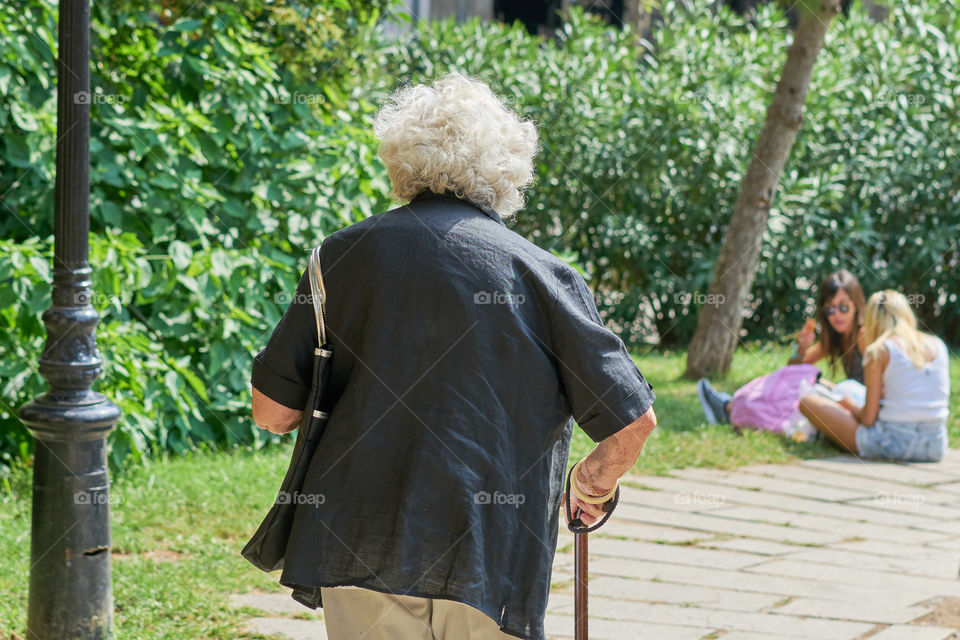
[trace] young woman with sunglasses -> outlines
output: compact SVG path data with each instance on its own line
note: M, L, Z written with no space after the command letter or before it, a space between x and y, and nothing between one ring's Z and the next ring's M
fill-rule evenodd
M867 344L862 327L865 307L865 298L858 280L847 270L839 270L828 275L823 281L819 289L817 303L817 317L809 320L798 334L796 346L788 364L813 363L827 357L834 373L841 364L845 378L864 383L863 356ZM708 424L729 423L731 395L713 389L708 380L704 378L698 381L698 393ZM837 415L833 408L839 404L821 396L810 394L804 413L815 425L814 416L829 429L837 419ZM820 339L815 341L815 327L818 322L821 328ZM830 387L830 383L821 378L820 383Z
M864 376L862 359L866 344L862 328L865 306L865 299L861 286L855 277L847 271L841 270L827 276L820 287L817 304L817 319L821 328L820 340L815 343L814 327L816 323L808 321L797 337L797 345L789 364L814 363L826 356L830 358L831 367L835 371L838 364L842 364L846 378L864 382Z
M838 403L822 404L813 393L801 398L800 408L816 427L843 448L861 457L920 462L936 462L943 458L948 446L946 422L949 411L950 384L947 347L939 338L918 329L916 318L905 295L892 290L872 294L866 308L864 332L868 344L864 357L866 385L866 403L861 407L846 396Z

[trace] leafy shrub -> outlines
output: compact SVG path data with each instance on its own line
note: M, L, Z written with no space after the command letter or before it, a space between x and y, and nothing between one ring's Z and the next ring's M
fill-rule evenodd
M171 23L131 3L131 9L94 5L91 119L91 263L94 267L94 305L100 313L98 340L105 372L93 385L123 408L121 423L110 434L111 465L116 469L156 449L182 451L202 443L262 445L279 439L256 427L250 418L249 364L287 305L275 295L294 290L309 250L331 232L386 206L388 185L367 124L372 107L338 94L333 102L314 87L303 86L258 40L264 37L243 14L224 5L205 5ZM56 28L54 3L36 0L0 8L4 44L0 49L0 86L5 87L0 115L0 193L5 193L0 221L0 297L4 330L0 336L0 456L23 458L32 451L32 441L14 411L47 388L36 367L46 333L39 316L49 303L52 255L55 117L54 49Z
M664 3L665 19L650 44L574 9L555 40L529 37L521 27L450 21L423 23L402 42L383 49L385 60L376 77L421 83L455 67L485 79L539 126L543 146L536 183L517 229L539 243L577 255L601 300L601 314L631 343L685 344L692 334L699 305L712 302L706 295L725 229L790 41L786 17L774 3L742 18L725 7L677 0ZM923 323L953 341L960 341L960 313L953 285L960 259L954 240L960 230L960 175L947 160L958 137L957 68L960 28L955 2L922 1L894 7L889 21L874 24L859 7L833 25L815 71L804 123L775 198L744 326L744 335L774 337L793 331L809 312L813 290L826 273L842 266L858 274L867 290L893 286L913 294Z

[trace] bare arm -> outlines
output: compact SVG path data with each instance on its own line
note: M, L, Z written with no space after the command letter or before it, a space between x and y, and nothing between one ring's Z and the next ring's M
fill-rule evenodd
M252 386L252 413L255 423L260 427L273 433L282 434L289 433L299 426L303 412L285 406L273 400Z
M864 381L866 388L866 400L863 408L859 407L849 398L844 398L840 404L850 411L859 423L869 427L875 423L879 409L879 403L882 396L883 373L889 361L889 353L884 347L877 357L864 364Z
M636 420L619 431L601 441L597 446L586 458L580 468L580 473L577 479L578 485L592 495L601 495L612 488L618 479L631 469L636 462L648 437L657 424L657 419L653 407ZM589 526L602 516L601 505L585 504L573 496L571 500L571 514L575 517L578 508L582 510L581 520Z
M789 364L798 364L802 363L811 364L816 362L822 358L824 354L820 342L817 342L804 351L802 352L798 352L798 357L793 357L789 360Z

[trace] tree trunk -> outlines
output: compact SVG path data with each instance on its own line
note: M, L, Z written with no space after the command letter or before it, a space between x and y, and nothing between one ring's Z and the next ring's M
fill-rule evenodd
M742 311L751 287L772 200L782 171L803 120L803 106L809 87L813 66L824 41L829 24L839 10L840 0L800 0L797 5L799 20L781 75L736 202L706 298L709 302L701 307L695 332L689 346L686 373L687 378L697 378L716 373L725 374L729 369L743 320Z
M645 38L649 38L651 34L652 20L652 13L646 9L645 0L625 0L623 14L623 22L630 25L635 32Z

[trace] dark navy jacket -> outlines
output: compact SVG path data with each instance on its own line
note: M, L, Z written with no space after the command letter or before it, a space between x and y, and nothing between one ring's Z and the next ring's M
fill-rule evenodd
M317 586L356 585L377 591L462 601L496 619L505 633L534 640L544 640L543 625L559 528L560 504L574 420L597 443L634 421L652 407L654 393L617 336L604 327L584 278L568 264L507 228L497 214L447 194L424 193L406 205L371 217L331 234L322 242L321 263L326 292L327 334L333 353L329 391L336 401L306 478L303 493L324 497L298 507L281 582ZM253 361L252 384L267 396L291 408L303 409L310 383L316 332L305 265L295 297L266 345Z

